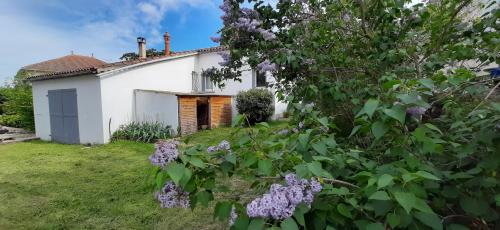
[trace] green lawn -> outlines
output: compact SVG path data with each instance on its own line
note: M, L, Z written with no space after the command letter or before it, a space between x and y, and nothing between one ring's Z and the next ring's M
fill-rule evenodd
M119 141L108 145L88 147L76 145L65 145L36 141L35 142L0 145L0 229L173 229L224 229L226 224L212 220L212 210L202 209L189 210L181 209L160 209L152 194L152 190L147 185L147 176L151 167L147 159L153 150L153 145L124 141ZM223 139L230 139L231 128L222 128L213 130L200 132L189 137L191 143L216 143Z

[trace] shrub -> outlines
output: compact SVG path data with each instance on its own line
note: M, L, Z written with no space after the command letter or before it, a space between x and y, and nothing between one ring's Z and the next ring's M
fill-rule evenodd
M32 99L31 86L27 85L21 85L13 87L7 87L1 88L0 92L3 96L3 102L0 106L3 113L3 118L0 119L0 125L10 126L14 127L27 129L30 130L34 130L34 117Z
M222 5L224 26L221 30L221 45L227 46L231 56L220 71L211 71L222 80L232 80L245 66L273 72L279 94L288 94L294 126L275 134L266 123L259 123L255 127L236 130L243 134L232 143L230 150L210 147L205 155L197 145L181 151L176 160L157 170L156 183L170 180L190 194L191 208L198 204L205 206L215 197L219 200L214 209L214 216L233 224L232 229L426 229L494 229L500 224L500 176L500 103L493 102L493 92L500 84L490 84L475 71L492 62L498 63L498 44L492 38L498 39L498 12L495 8L472 20L465 17L472 1L455 0L435 1L409 6L401 2L371 0L346 3L335 1L282 1L274 8L254 0L247 1L256 4L253 9L244 8L240 0L225 0ZM215 185L222 183L225 177L242 178L252 183L251 188L240 193L238 188L227 189L239 193L230 197L214 196L213 191L221 191ZM456 65L473 60L478 66ZM311 184L315 179L321 186ZM313 186L320 193L312 193Z
M12 114L14 115L0 115L0 126L16 127L20 127L21 125L20 126L21 117L18 115Z
M132 123L125 125L120 126L118 130L113 133L112 138L114 140L131 140L139 142L151 143L161 139L166 139L170 138L172 134L172 130L170 126L157 122L152 123L148 122L132 122Z
M273 94L269 90L263 89L249 89L251 90L243 91L239 92L236 99L237 103L237 109L239 113L245 115L247 118L249 123L252 124L265 121L271 117L274 113Z

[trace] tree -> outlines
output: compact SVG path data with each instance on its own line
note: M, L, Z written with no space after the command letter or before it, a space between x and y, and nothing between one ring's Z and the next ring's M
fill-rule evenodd
M264 122L248 130L239 129L236 142L209 147L205 153L202 146L180 148L170 144L167 152L159 148L152 157L152 164L159 166L155 172L159 202L178 201L169 196L173 188L189 193L190 205L205 204L214 199L213 191L218 191L217 182L235 176L246 179L252 184L247 193L251 198L247 200L239 192L235 197L223 198L215 205L215 216L221 219L231 218L234 229L300 229L461 229L465 227L484 230L498 225L500 182L496 172L500 164L500 103L489 100L496 86L491 85L492 80L482 78L460 62L475 62L479 67L489 63L498 63L499 10L491 8L474 20L464 21L464 11L471 2L466 0L433 1L411 6L406 1L378 0L344 1L322 0L280 1L273 7L256 0L249 1L254 8L247 8L238 0L225 0L221 8L224 12L221 37L213 39L228 47L229 55L223 54L223 69L209 69L211 80L239 79L243 67L249 66L263 72L272 72L276 79L279 94L290 103L292 122L288 129L277 132ZM243 123L245 119L240 118L235 126Z
M34 116L33 107L32 88L30 83L24 80L29 76L29 72L20 69L13 78L13 83L0 88L0 98L4 98L0 102L0 108L3 113L0 117L0 124L8 126L23 128L30 130L34 130Z
M152 48L146 50L146 56L149 57L154 57L163 56L164 54L164 50L160 51L155 50L157 49ZM135 60L139 58L138 54L133 52L123 54L120 58L120 60L126 61Z

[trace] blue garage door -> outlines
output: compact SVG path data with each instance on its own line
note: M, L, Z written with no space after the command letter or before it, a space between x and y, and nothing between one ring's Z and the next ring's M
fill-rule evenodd
M60 90L48 90L49 106L50 117L51 135L52 141L69 144L77 144L80 142L79 137L78 115L77 102L77 96L76 89L64 89Z

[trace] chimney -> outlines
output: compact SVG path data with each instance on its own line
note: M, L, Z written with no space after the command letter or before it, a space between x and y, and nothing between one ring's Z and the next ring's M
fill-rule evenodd
M165 56L170 56L171 52L170 54L170 36L168 32L165 32L164 36L165 50Z
M138 50L139 58L141 59L145 59L146 57L146 39L143 37L139 37L137 38L138 46Z

